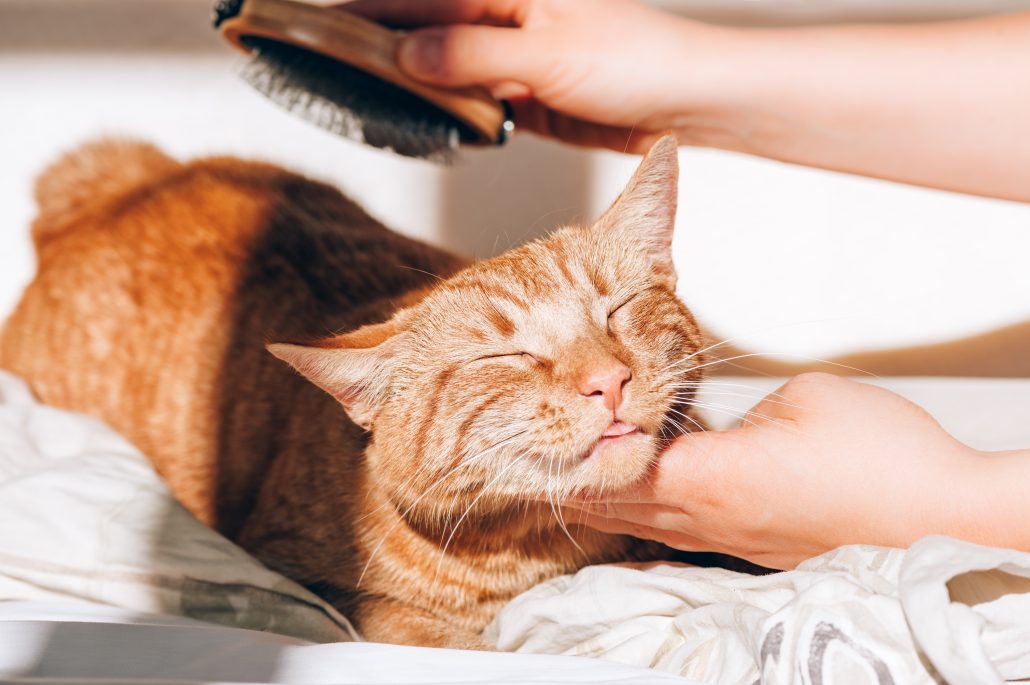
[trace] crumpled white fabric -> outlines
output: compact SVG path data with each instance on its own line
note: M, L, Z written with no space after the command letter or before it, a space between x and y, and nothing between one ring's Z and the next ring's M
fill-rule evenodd
M176 500L142 454L100 421L39 404L22 380L0 370L0 599L90 601L138 611L181 615L237 627L266 630L318 642L354 639L348 620L305 589L264 567L234 544L196 520Z
M989 548L943 537L929 537L904 550L859 546L844 547L803 563L794 571L759 578L722 570L657 564L600 566L545 582L512 601L486 631L502 650L590 656L655 668L711 683L898 684L937 682L984 685L1030 677L1030 554ZM189 515L174 499L144 457L127 442L95 420L38 404L22 381L0 371L0 599L92 601L136 611L172 613L235 626L271 631L317 642L350 639L353 635L347 620L309 592L269 570ZM980 382L962 385L960 396L1008 394L1000 407L1025 406L1015 400L1018 392L1030 397L1030 384ZM993 448L1024 444L1026 430L1008 435ZM940 386L916 384L909 389L940 399Z
M815 685L902 684L942 682L983 685L1030 677L1030 554L986 547L933 535L905 550L864 546L843 547L807 561L793 571L759 577L722 570L662 564L589 567L574 575L552 579L521 595L504 608L486 632L503 650L600 657L628 664L648 666L708 682L732 685L805 683Z

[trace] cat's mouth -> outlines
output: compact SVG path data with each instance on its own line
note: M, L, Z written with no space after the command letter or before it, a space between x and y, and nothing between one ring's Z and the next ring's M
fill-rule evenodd
M641 432L637 425L616 420L611 423L592 448L587 452L583 458L585 460L589 460L599 455L604 451L613 447L618 443L622 443Z

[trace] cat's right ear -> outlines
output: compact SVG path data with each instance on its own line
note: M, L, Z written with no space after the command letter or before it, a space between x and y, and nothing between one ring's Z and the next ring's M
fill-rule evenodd
M267 345L267 349L338 400L354 422L366 430L370 428L374 417L389 384L394 360L403 342L404 335L392 320L384 323L365 326L353 332L319 341L309 345L275 343Z
M677 204L678 182L678 142L674 136L666 135L653 145L640 164L624 190L598 222L602 229L626 239L627 243L637 245L649 255L656 270L667 275L674 284L675 272L672 256L672 240Z

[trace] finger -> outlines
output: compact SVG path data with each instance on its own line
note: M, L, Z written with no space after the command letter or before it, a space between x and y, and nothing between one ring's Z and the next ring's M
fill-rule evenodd
M375 21L397 27L415 27L465 23L485 23L500 26L518 26L522 24L528 8L529 0L354 0L337 6Z
M613 506L617 504L657 504L654 486L647 477L633 485L619 490L600 492L589 490L583 490L562 498L562 504L571 507L585 509L595 506L600 507Z
M511 98L510 102L513 111L516 130L529 132L585 147L599 147L626 153L643 154L659 139L668 132L636 129L634 128L599 124L563 114L548 107L531 98Z
M727 430L691 433L674 440L660 456L655 471L647 482L651 490L650 501L671 506L677 506L686 511L695 509L697 505L723 500L726 494L739 486L736 479L755 470L761 470L762 463L755 463L754 455L762 451L756 446L755 433L741 427Z
M605 533L630 535L644 539L658 540L661 531L642 524L590 513L582 511L565 512L563 508L563 515L567 524L583 525Z
M501 100L524 99L531 96L531 92L528 86L514 81L502 81L495 83L485 84L495 99Z
M592 503L574 507L588 515L642 524L651 527L670 530L681 526L685 518L683 512L677 508L658 504L642 503L638 504L622 503Z
M505 81L515 81L531 87L542 82L554 63L552 49L538 45L532 33L519 29L484 26L459 25L416 30L402 39L397 52L397 60L402 69L417 79L438 85L454 87Z
M628 535L642 539L656 541L679 550L688 551L713 551L712 545L695 536L673 530L586 513L578 510L566 513L565 518L567 523L586 526L605 533L620 535Z
M789 380L774 391L767 395L757 403L745 414L744 419L753 421L753 425L773 421L792 420L814 407L813 398L806 392L798 392L798 388L808 385L808 379L814 374L803 374Z

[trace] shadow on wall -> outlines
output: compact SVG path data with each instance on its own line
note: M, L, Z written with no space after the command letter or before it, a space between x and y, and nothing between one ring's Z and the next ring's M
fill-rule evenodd
M937 343L902 348L854 353L833 358L826 362L800 363L781 361L772 358L750 357L712 366L714 375L762 375L789 376L808 371L821 371L838 374L860 373L838 366L842 365L877 375L890 376L1030 377L1030 320L972 336ZM761 351L728 346L718 348L722 359Z
M0 4L0 45L4 51L36 52L48 55L74 53L166 53L181 54L226 53L226 45L211 26L211 0L148 0L144 2L128 0L4 0Z
M1025 0L885 0L833 1L747 0L648 0L649 4L707 22L731 25L781 26L832 23L901 22L956 19L994 13L1010 12L1030 8L1030 3Z
M515 137L503 150L464 151L455 168L441 175L438 239L442 245L462 245L463 251L476 258L488 258L522 243L546 234L559 225L576 221L590 221L596 218L586 215L591 203L592 174L590 153L564 145L526 136Z

